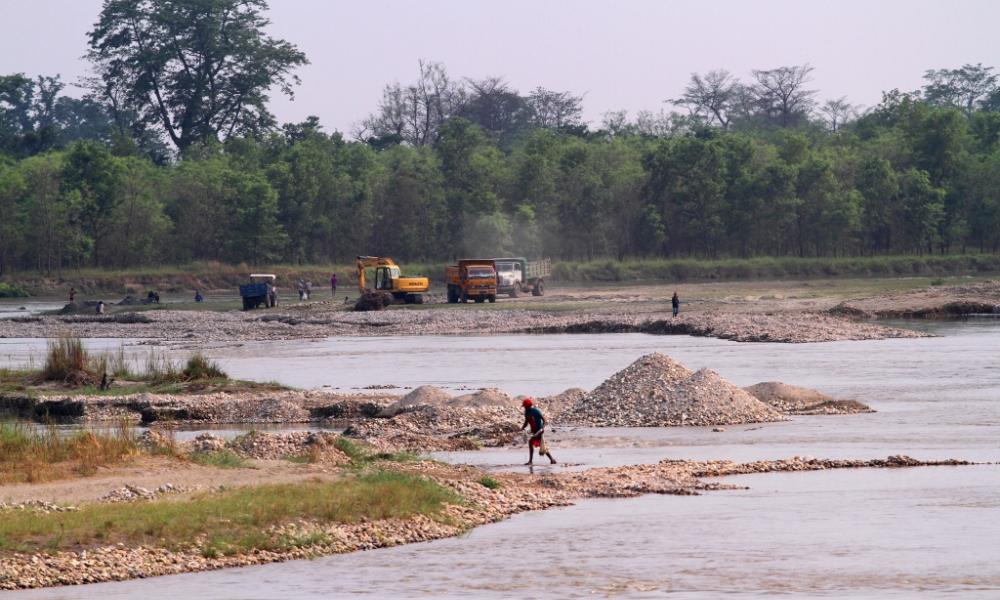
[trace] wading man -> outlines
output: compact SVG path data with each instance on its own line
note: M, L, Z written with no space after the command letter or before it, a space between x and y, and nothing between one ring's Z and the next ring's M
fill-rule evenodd
M529 426L532 434L528 441L529 451L529 460L525 465L532 465L535 448L538 448L539 455L548 457L552 464L556 464L556 461L549 451L543 440L544 429L546 424L543 414L538 408L533 406L533 402L530 398L526 398L522 404L524 408L525 420L521 428L523 430Z

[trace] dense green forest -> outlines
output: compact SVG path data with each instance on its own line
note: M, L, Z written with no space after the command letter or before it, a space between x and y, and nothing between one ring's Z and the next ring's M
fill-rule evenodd
M523 254L573 260L616 258L832 257L1000 251L1000 83L991 66L975 65L927 71L922 90L885 92L880 104L862 111L843 98L821 102L807 64L754 71L743 80L723 70L691 75L682 97L668 100L673 112L608 113L600 124L582 121L582 97L541 87L523 94L499 78L454 78L442 64L421 62L412 84L389 83L371 115L349 134L327 133L318 119L280 125L267 109L269 91L292 95L296 68L308 60L293 44L265 34L267 5L261 0L106 0L87 42L93 71L82 98L70 97L59 77L0 76L0 272L91 267L131 267L196 261L313 263L342 262L359 253L389 255L401 260L438 261L462 255Z

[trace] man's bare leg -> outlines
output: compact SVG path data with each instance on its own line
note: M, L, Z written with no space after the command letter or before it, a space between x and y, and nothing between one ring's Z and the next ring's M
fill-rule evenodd
M557 462L551 454L549 451L546 455L550 460L550 464L556 464Z
M529 461L524 465L532 465L533 463L534 447L530 444L530 440L529 442Z

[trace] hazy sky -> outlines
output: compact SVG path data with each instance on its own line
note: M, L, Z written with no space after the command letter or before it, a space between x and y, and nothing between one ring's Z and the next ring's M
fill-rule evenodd
M413 81L419 58L443 62L454 77L502 76L523 93L537 86L585 94L585 117L596 126L605 110L659 110L666 98L677 97L692 73L723 67L746 79L751 69L810 62L815 68L813 85L822 99L846 95L855 104L874 105L886 89L917 90L925 69L957 67L966 62L1000 66L1000 0L841 0L820 2L809 0L716 0L712 2L633 0L409 0L326 1L322 0L271 0L272 33L298 45L313 63L299 71L302 81L293 103L276 97L271 107L281 121L298 121L317 114L328 130L349 131L374 108L387 81ZM102 0L0 0L0 73L60 74L69 82L86 72L86 34L98 15Z

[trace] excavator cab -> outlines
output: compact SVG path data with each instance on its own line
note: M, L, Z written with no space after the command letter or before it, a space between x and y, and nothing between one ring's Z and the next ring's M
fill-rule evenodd
M394 281L399 278L400 271L398 267L386 266L378 266L375 271L375 290L395 291Z

